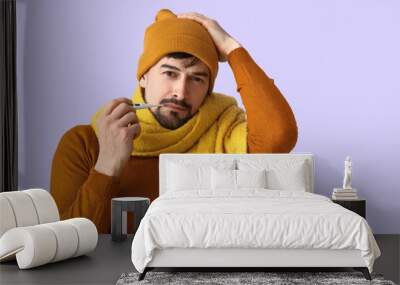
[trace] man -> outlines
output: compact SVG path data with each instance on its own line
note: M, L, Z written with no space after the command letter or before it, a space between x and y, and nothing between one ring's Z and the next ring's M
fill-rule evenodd
M242 46L219 26L217 22L197 13L174 14L168 10L164 9L158 12L155 22L146 29L143 53L139 60L137 78L139 82L132 99L124 98L114 99L96 112L90 125L79 125L67 131L61 139L54 156L51 177L51 192L59 208L62 220L79 216L89 218L95 223L100 233L108 233L110 229L110 201L112 197L125 196L144 196L154 200L158 195L158 154L163 153L251 153L290 152L297 140L297 126L292 110L271 79L261 70ZM238 107L236 100L232 97L212 92L218 69L218 61L228 61L234 76L247 113ZM131 102L161 105L153 108L134 111Z

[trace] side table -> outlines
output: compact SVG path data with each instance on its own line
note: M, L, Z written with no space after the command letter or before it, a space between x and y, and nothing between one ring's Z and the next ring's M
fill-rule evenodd
M150 199L143 197L119 197L111 199L111 235L112 241L124 241L127 237L127 212L134 212L134 229L135 233L150 204Z
M340 200L332 199L333 202L338 204L344 207L345 208L350 210L356 213L361 216L365 219L366 217L366 201L365 199L349 200Z

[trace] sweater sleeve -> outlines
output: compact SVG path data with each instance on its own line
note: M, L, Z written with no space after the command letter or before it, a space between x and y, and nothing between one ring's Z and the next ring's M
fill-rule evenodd
M237 85L237 90L240 94L246 110L248 131L247 138L248 152L253 153L288 153L293 149L297 141L298 132L295 118L290 106L274 83L254 61L246 50L242 46L232 51L228 56L228 62L232 69Z
M77 217L84 217L90 219L96 226L99 233L108 233L110 226L110 219L109 215L111 200L119 191L119 179L116 177L108 176L96 171L94 167L97 160L97 156L93 146L94 142L88 134L90 126L86 126L86 129L79 126L76 126L65 133L62 137L55 152L52 163L50 183L51 193L54 198L60 213L61 220Z

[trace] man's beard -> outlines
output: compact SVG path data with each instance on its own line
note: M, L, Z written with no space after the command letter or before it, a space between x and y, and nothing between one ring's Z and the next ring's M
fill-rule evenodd
M179 101L174 98L170 98L172 99L165 99L161 100L159 104L172 103L176 104L188 110L188 114L185 117L181 118L179 117L179 113L175 111L169 111L170 116L166 116L165 114L162 114L161 110L162 106L157 108L155 111L150 110L161 126L168 129L174 130L182 126L194 116L191 112L191 105L183 101Z

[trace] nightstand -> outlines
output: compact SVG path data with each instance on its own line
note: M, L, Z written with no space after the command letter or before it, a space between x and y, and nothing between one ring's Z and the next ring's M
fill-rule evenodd
M127 212L133 212L135 217L134 221L135 233L150 204L150 199L145 197L119 197L117 198L112 198L111 205L111 233L112 241L123 241L127 239Z
M365 199L349 200L336 200L332 199L333 202L338 204L345 208L350 210L358 214L364 218L366 218L366 201Z

